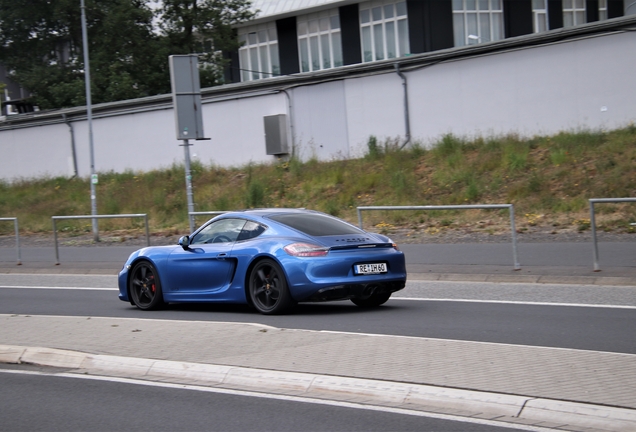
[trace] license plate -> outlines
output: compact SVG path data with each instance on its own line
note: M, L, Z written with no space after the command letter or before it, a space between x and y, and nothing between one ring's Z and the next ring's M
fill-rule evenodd
M355 273L364 275L368 274L372 274L387 273L387 267L386 263L372 263L370 264L363 264L355 265Z

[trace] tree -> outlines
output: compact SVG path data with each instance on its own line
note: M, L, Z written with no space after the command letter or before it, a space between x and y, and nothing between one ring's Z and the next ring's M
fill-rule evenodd
M250 8L250 2L246 0L163 0L162 7L158 13L160 24L171 54L180 54L199 53L203 64L200 71L201 85L204 87L216 85L222 82L223 68L227 66L228 60L224 59L222 53L234 51L240 47L233 26L253 18L255 14Z
M232 25L252 17L247 0L199 0L181 1L165 0L156 17L147 0L85 0L91 74L92 101L96 103L128 99L170 92L168 55L201 52L205 41L214 41L214 45L208 44L210 51L202 56L208 66L202 75L202 86L218 84L220 80L218 70L224 66L216 51L236 49L237 44ZM80 0L0 0L0 60L11 72L11 78L32 93L33 103L44 109L85 105L84 76ZM155 17L159 19L158 29L152 24Z

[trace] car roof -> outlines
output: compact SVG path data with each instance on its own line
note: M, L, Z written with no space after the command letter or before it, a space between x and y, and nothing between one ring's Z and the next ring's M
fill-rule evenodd
M275 214L292 213L305 213L322 214L324 213L313 210L310 210L302 208L259 208L257 209L248 209L236 211L231 211L226 213L225 215L234 214L239 214L241 213L254 215L262 217Z

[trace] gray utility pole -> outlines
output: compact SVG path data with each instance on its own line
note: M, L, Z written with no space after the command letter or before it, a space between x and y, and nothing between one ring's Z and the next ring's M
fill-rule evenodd
M84 68L87 111L87 116L89 135L90 164L91 166L91 215L97 215L96 189L96 185L98 181L97 175L95 171L94 152L92 124L92 102L91 95L90 72L88 48L88 42L86 22L85 5L84 0L81 0L81 18L83 45ZM98 221L96 218L92 220L92 226L94 241L99 242Z
M169 56L169 61L171 80L173 103L175 113L176 135L177 140L183 140L185 160L185 170L186 186L190 232L194 232L194 206L192 186L192 179L189 146L189 139L204 140L210 139L204 137L201 106L201 95L198 65L198 57L195 53L188 55L175 55Z
M191 214L195 211L194 206L192 184L191 164L189 146L190 148L189 140L185 139L182 145L184 148L185 170L186 190L187 195L188 215L190 233L194 232L194 218Z

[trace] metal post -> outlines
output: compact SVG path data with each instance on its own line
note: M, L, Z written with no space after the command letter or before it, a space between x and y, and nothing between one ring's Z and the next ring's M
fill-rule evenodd
M192 181L191 168L189 147L190 145L188 139L185 139L182 145L184 147L185 163L185 171L186 187L187 197L190 233L194 232L194 218L189 214L194 212L193 193L191 179Z
M509 210L510 212L511 230L513 249L514 270L520 270L520 263L518 262L517 249L516 229L515 222L515 216L514 207L511 203Z
M87 30L85 8L84 0L81 0L81 16L83 47L85 86L87 109L87 116L89 135L89 142L91 173L91 179L90 183L91 191L91 215L97 215L96 190L95 186L97 181L95 171L94 152L92 122L92 100L91 95L90 72ZM92 225L94 241L99 242L98 222L97 219L92 219Z
M14 220L15 235L16 237L17 258L17 265L21 265L21 255L20 246L19 233L18 220L16 217Z
M60 263L59 256L58 241L56 225L56 219L52 218L53 229L54 237L55 257L56 257L55 265L59 265Z
M146 214L144 215L145 223L145 228L146 240L147 246L150 246L149 230L148 221L148 215Z
M362 213L360 208L357 208L358 220L360 229L363 229L362 214Z
M597 240L595 219L594 204L594 200L589 200L590 204L590 221L592 230L593 246L594 251L593 256L593 264L594 272L600 272L599 258L598 245Z

